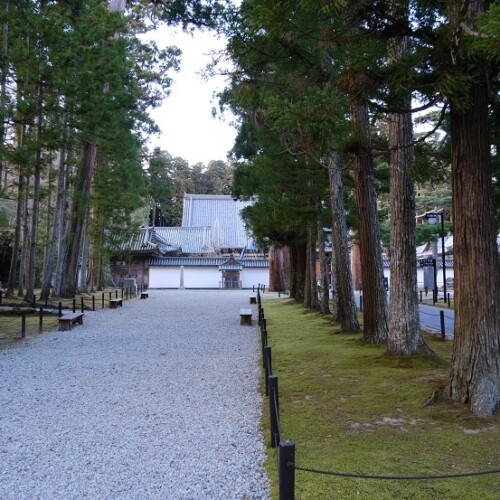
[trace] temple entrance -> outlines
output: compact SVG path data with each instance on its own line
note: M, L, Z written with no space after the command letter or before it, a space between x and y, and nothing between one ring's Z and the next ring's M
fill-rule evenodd
M220 283L220 287L226 289L242 289L242 284L240 278L240 272L242 269L241 263L236 260L232 255L229 260L220 266L219 265L219 269L222 273L222 280Z

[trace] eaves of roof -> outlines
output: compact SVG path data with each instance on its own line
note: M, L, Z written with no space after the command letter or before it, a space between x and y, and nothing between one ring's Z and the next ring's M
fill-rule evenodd
M182 266L187 267L216 267L220 268L227 262L227 258L213 257L158 257L149 259L149 267L178 267ZM240 259L241 267L238 268L269 268L269 259Z

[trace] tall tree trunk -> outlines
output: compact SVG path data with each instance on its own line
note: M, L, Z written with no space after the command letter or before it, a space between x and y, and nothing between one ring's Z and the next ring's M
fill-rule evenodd
M333 320L339 322L341 330L352 332L360 330L355 300L349 254L348 237L345 206L344 207L342 174L338 154L334 153L328 166L332 220L332 253L333 257L332 282L332 288L334 296L334 300L338 305L334 310Z
M5 135L5 129L7 101L8 101L6 87L9 63L8 58L8 45L9 27L6 21L2 26L2 38L1 55L0 84L0 194L3 186L2 182L3 176L4 147ZM4 7L6 13L8 12L9 6L9 1L7 0Z
M290 296L297 302L304 303L305 276L306 272L306 259L307 247L306 243L296 243L290 246Z
M451 113L452 137L452 177L455 273L455 321L454 346L449 391L453 399L469 406L473 413L480 416L489 416L500 404L500 274L492 198L492 176L488 122L488 87L485 80L471 85L469 96L470 101L466 108L453 104Z
M21 230L23 223L24 206L25 202L24 198L25 186L25 177L21 167L18 182L18 192L16 216L16 221L14 239L10 267L7 294L9 296L13 296L17 284L18 270L20 265L19 252L21 245Z
M316 272L316 239L314 235L313 226L310 224L307 231L308 235L307 241L306 258L306 272L305 277L304 300L305 307L315 310L318 310L318 294Z
M29 177L25 177L23 200L22 198L23 208L24 230L22 233L22 240L18 276L18 297L24 297L24 290L26 283L26 277L28 269L28 263L29 245L31 230L31 217L29 211L29 203L30 194Z
M52 283L56 261L56 255L60 236L62 217L63 219L63 211L65 203L65 195L66 153L68 129L66 114L63 121L63 147L60 153L58 165L57 193L52 232L52 238L49 238L46 260L43 273L41 295L44 299L50 295L50 290Z
M25 300L29 302L33 299L35 292L35 287L37 260L38 234L40 205L41 171L42 173L42 145L43 113L43 86L42 77L40 76L38 84L38 101L37 112L36 145L33 194L32 205L32 222L30 243L29 252L29 262L27 287Z
M327 257L325 249L325 240L324 230L320 222L318 222L318 235L317 239L318 245L318 256L320 268L320 284L322 292L319 301L319 307L320 313L325 315L330 313L329 304L329 293L328 270L328 266Z
M354 159L354 171L355 189L359 228L359 244L361 257L364 307L364 319L363 342L372 344L383 343L387 340L387 300L384 286L379 224L378 219L372 155L367 106L354 98L351 104L350 112L357 149Z
M269 259L269 287L270 291L281 292L285 291L287 289L286 268L286 263L287 259L285 254L288 250L284 248L277 248L273 246L270 248Z
M411 173L413 158L413 129L411 112L389 114L390 185L390 223L391 231L390 254L390 268L391 272L389 314L389 327L387 343L387 351L389 355L400 356L410 356L427 349L420 330L419 311L417 292L416 231L415 215L416 216L414 183ZM407 37L398 37L388 41L388 50L391 64L397 64L407 51ZM391 8L395 20L408 21L408 5L403 2L393 2ZM397 100L402 108L411 109L411 96L407 95Z
M458 102L452 101L451 112L453 219L454 226L455 294L455 328L449 394L455 400L466 405L478 416L490 416L500 405L500 273L494 216L492 186L492 174L488 112L489 100L487 69L476 65L457 46L456 61L461 68L474 72L474 81L467 90L467 98L463 98ZM488 3L483 1L469 3L468 14L472 20L485 9Z
M91 215L87 214L85 224L83 241L82 246L82 254L80 270L80 280L78 290L81 293L86 293L88 289L87 283L88 281L89 252L90 246L90 216Z
M451 114L452 134L452 177L455 274L455 321L454 344L450 385L450 394L453 399L469 406L472 412L481 416L489 416L500 405L500 274L492 198L492 177L488 123L488 89L485 81L471 85L469 106L465 109L453 105Z
M54 277L54 287L53 294L57 297L61 296L61 288L63 280L63 272L64 268L67 244L68 244L69 220L69 198L71 186L70 184L70 180L72 173L72 168L68 160L66 162L64 180L64 187L62 195L61 207L60 228L57 234L58 243L57 248L57 258ZM67 151L68 157L71 150L71 144L69 141Z
M62 297L71 298L75 296L77 290L78 270L79 262L82 248L83 232L85 226L85 222L89 208L91 187L95 169L97 149L95 144L89 142L85 144L77 180L73 195L73 200L71 212L71 220L69 230L67 234L67 246L65 251L64 266L60 294Z

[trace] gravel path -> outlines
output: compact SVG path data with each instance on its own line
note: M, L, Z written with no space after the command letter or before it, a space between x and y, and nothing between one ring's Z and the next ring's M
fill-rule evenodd
M257 328L239 325L239 307L248 307L248 291L168 291L150 290L149 299L125 301L122 309L85 313L84 325L67 332L51 332L0 352L0 496L1 500L22 499L225 499L269 499L268 479L263 469L264 439L259 427L262 399L258 390L259 372L259 350Z

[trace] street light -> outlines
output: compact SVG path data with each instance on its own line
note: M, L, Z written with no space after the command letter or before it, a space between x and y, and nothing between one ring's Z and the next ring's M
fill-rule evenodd
M440 216L441 226L441 233L442 255L443 282L444 301L446 304L447 300L446 277L445 250L444 232L444 209L437 213L427 213L426 216L429 224L435 224Z

